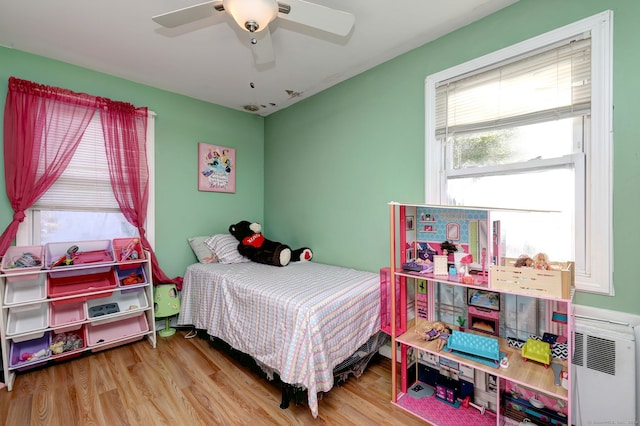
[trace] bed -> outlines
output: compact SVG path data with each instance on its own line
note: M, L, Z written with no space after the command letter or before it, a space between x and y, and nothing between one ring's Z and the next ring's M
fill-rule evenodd
M314 417L318 416L318 392L328 392L334 385L334 368L354 354L380 331L380 309L379 276L374 273L313 262L297 262L281 268L249 262L231 264L213 263L209 264L197 263L186 267L182 292L182 306L178 321L178 325L190 325L206 331L209 335L222 340L235 349L251 356L270 378L276 373L282 382L307 389L308 405Z

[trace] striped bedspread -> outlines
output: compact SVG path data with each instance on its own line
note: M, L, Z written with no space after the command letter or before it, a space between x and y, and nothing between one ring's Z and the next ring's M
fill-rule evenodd
M327 392L333 387L333 368L347 358L380 329L379 274L312 262L293 263L285 267L276 267L249 262L236 264L194 264L187 267L184 278L181 310L177 324L196 326L223 340L234 348L250 355L261 364L278 373L283 382L308 389L308 404L315 418L318 413L317 392Z

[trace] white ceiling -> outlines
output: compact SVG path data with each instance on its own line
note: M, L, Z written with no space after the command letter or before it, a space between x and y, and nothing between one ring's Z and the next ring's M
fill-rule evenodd
M206 0L0 0L0 45L62 61L209 102L240 110L246 105L257 105L259 109L255 114L266 116L410 50L516 2L518 0L309 0L314 3L355 14L355 26L348 36L340 37L277 18L269 25L276 62L255 66L249 42L250 34L239 28L227 13L219 12L208 18L173 29L164 28L152 21L152 16L200 3Z

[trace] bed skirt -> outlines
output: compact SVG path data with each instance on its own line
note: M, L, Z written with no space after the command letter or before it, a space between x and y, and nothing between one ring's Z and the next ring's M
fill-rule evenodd
M292 399L297 406L304 402L303 396L306 391L303 387L282 382L278 374L271 369L263 365L250 356L242 352L235 349L222 340L214 336L209 335L205 330L197 330L199 338L207 339L212 347L227 352L244 366L250 368L266 377L269 381L276 381L281 383L282 393L280 408L287 409ZM334 386L346 382L349 377L353 376L357 378L361 376L370 362L378 353L380 347L386 344L390 339L386 333L380 331L373 335L348 358L336 366L333 371L334 381ZM322 392L319 392L319 399L321 399Z

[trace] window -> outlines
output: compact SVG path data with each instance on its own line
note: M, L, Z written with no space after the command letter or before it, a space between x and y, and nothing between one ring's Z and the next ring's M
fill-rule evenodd
M561 226L550 226L547 235L534 233L530 239L505 246L507 257L546 252L552 260L576 260L576 285L579 290L612 294L612 172L611 29L612 13L608 11L430 76L426 80L426 202L456 205L552 210L560 212Z
M465 309L461 308L466 305L466 296L465 287L448 285L441 283L437 283L435 287L435 294L434 298L435 302L435 306L436 320L450 324L454 324L457 322L457 318L460 316L466 319Z
M20 226L17 237L18 245L39 245L51 242L93 240L101 240L137 236L138 232L125 218L121 212L112 191L106 158L105 145L100 118L100 114L96 113L86 130L70 164L57 182L27 211L25 220ZM147 129L147 155L149 166L150 195L148 209L146 235L151 244L153 240L153 227L148 224L152 222L154 202L152 198L153 190L152 156L154 143L154 113L149 113Z

